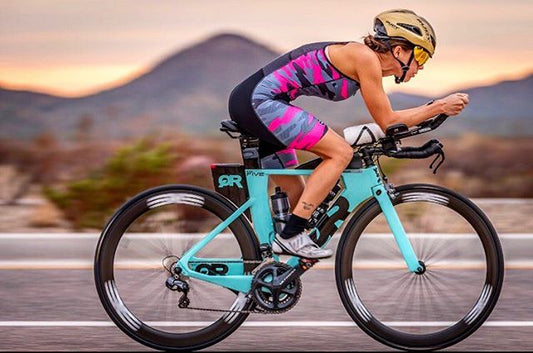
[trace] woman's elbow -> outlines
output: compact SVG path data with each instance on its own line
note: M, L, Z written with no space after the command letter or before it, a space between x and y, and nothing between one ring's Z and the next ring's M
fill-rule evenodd
M396 116L396 115L392 115L383 119L376 120L376 122L383 132L386 132L387 128L398 123L400 123L399 117Z

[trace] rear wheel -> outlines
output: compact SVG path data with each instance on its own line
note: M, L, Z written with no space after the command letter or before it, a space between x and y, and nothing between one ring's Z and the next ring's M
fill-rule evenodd
M392 201L412 245L425 270L421 275L409 272L376 199L367 202L351 220L345 229L337 251L336 264L337 285L343 304L352 318L366 333L383 343L395 348L414 350L440 349L456 343L473 333L487 318L496 304L502 287L504 271L502 250L496 233L486 216L471 202L450 190L430 185L407 185L397 188L398 196Z
M167 288L166 280L175 275L172 271L174 265L188 249L236 210L235 205L214 192L196 187L180 185L169 185L146 191L125 204L108 223L100 238L95 257L95 282L100 299L109 316L122 331L144 345L161 350L182 350L201 349L216 343L235 331L248 316L244 313L190 310L178 307L178 301L183 293ZM222 277L230 265L234 274L235 263L242 263L242 274L249 273L260 261L257 244L253 230L245 217L241 216L196 255L197 258L209 258L213 264L199 264L196 271ZM179 278L189 285L190 307L210 308L236 311L250 309L252 304L246 295L219 286L191 278Z

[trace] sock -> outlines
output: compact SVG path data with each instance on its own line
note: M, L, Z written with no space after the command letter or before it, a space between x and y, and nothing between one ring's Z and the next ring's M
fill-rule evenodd
M280 235L283 239L288 239L304 231L305 227L307 224L307 219L305 219L296 215L292 214L291 214L288 220L286 225L283 229Z

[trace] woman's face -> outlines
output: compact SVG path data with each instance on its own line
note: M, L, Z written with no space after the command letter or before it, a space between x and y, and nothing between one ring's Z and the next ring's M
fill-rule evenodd
M407 82L416 75L419 70L423 70L424 66L418 64L414 57L410 65L404 80L402 82ZM399 46L397 46L394 51L394 55L401 61L406 64L409 60L412 54L412 50L406 50ZM397 62L397 72L396 76L401 77L403 74L400 63Z

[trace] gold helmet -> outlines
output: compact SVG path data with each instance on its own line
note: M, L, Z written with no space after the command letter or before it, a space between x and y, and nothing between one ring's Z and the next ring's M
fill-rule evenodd
M421 17L411 10L401 9L396 9L379 13L374 20L375 39L404 39L416 46L419 46L426 50L428 54L432 57L435 51L436 43L436 36L433 28L428 21Z

